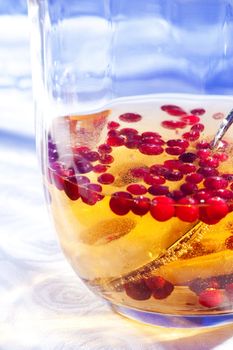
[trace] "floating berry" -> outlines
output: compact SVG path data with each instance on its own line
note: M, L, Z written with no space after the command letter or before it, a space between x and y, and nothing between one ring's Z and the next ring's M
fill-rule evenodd
M161 123L161 125L165 128L173 130L178 129L182 129L186 127L186 123L181 121L166 120Z
M176 208L176 216L181 220L187 222L195 222L199 217L199 209L197 203L194 199L190 197L185 197L187 198L182 198L179 200L178 200Z
M107 142L108 145L114 147L118 147L124 145L125 141L125 138L121 136L111 136L109 137L108 137L106 142Z
M74 176L66 179L65 178L63 185L64 191L69 198L74 201L78 199L80 197L79 190L76 178Z
M199 295L200 293L208 288L210 288L209 285L209 283L207 279L197 278L193 280L189 283L189 289L195 293L195 294Z
M101 162L99 163L106 164L111 164L114 160L113 156L112 156L109 154L102 154L100 157L99 161Z
M130 170L130 172L132 176L132 177L139 178L144 178L145 175L150 173L148 172L150 171L148 167L137 167L139 168L134 168Z
M90 148L86 146L77 146L79 147L74 147L73 150L74 154L77 154L82 155L90 151Z
M146 284L144 280L139 280L141 281L129 282L124 285L125 293L131 298L135 300L148 300L151 296L151 291Z
M164 299L166 298L173 292L174 288L173 284L163 278L164 277L158 276L154 276L146 279L145 278L145 282L148 287L152 292L154 298L157 299Z
M152 200L150 211L151 214L153 218L159 221L166 221L173 217L175 213L174 202L172 199L164 196L158 196Z
M233 174L228 174L224 173L226 174L221 174L222 177L228 181L231 182L233 181Z
M146 284L151 291L155 291L153 290L158 289L163 288L166 283L166 280L161 276L151 276L153 277L149 277L145 279L144 280Z
M186 149L189 145L189 142L187 140L179 139L172 139L167 141L167 145L170 147L177 147L175 146L179 147L184 148Z
M147 193L147 191L146 187L140 184L132 184L127 187L127 191L131 193L131 194L138 195L142 195L146 193Z
M107 128L110 129L115 129L119 128L120 124L119 123L114 121L110 121L109 123L108 121Z
M219 173L217 169L216 168L206 167L200 167L197 171L197 173L199 173L203 175L205 177L217 176Z
M111 153L112 151L112 147L110 145L106 144L101 144L100 146L99 144L98 151L101 153Z
M182 191L178 190L173 190L175 191L171 191L169 194L169 197L176 201L177 201L182 198L184 197L184 193Z
M150 207L150 199L146 197L141 196L139 197L134 198L131 209L134 214L142 216L146 214L149 211Z
M163 148L161 146L152 144L148 144L144 143L146 144L140 144L138 148L141 153L147 155L158 155L162 153L163 153Z
M187 132L182 135L184 139L191 141L195 141L198 140L199 136L200 138L200 134L199 131L191 130L193 131Z
M112 137L115 138L113 137L118 137L119 135L119 131L115 129L110 129L107 134L109 138L110 136L110 138Z
M133 135L129 137L128 137L126 141L125 142L125 147L126 147L130 149L137 149L141 143L141 136L139 135Z
M169 169L175 169L179 170L179 169L182 164L183 163L179 160L173 159L168 159L170 160L166 160L164 163L164 166Z
M210 156L211 152L207 149L199 149L196 154L201 160L205 160L206 159Z
M209 308L217 307L222 304L223 300L223 294L220 289L207 288L199 294L199 302L201 305L206 307Z
M163 105L162 107L161 105L161 110L162 110L169 114L169 115L176 116L181 116L187 113L180 107L175 105Z
M130 138L131 137L138 134L138 131L136 129L132 128L121 128L123 129L119 130L119 134Z
M229 210L225 200L219 197L213 197L206 200L206 205L200 208L200 219L205 223L210 225L215 224L218 222L228 214Z
M196 148L199 149L210 149L210 143L204 140L201 141L196 144Z
M98 173L103 173L107 171L108 167L104 165L100 164L98 164L93 167L93 172Z
M200 120L200 118L196 116L192 115L186 115L182 117L181 120L182 121L186 123L188 125L192 125L197 124ZM197 130L196 128L195 130Z
M80 175L75 177L78 185L81 186L83 186L89 184L90 182L89 178L85 176Z
M185 163L181 165L179 171L180 169L180 172L184 175L192 173L196 171L196 166L194 164L190 163Z
M104 198L104 196L99 193L88 188L90 186L82 186L84 187L80 187L79 190L80 196L82 200L84 203L92 206L96 204L96 203Z
M130 123L135 122L137 122L141 120L142 118L142 116L138 114L132 113L127 113L120 115L119 118L121 121Z
M228 185L228 181L222 177L220 176L210 176L212 177L207 177L204 181L204 183L203 183L205 187L211 190L215 190L222 189L226 188Z
M91 162L94 162L100 159L98 158L100 157L98 152L94 151L88 151L90 152L86 152L83 156L85 159Z
M164 178L169 181L178 181L182 179L183 177L183 175L181 171L174 169L172 170L166 170L168 171L164 174Z
M204 178L202 174L196 173L190 173L192 174L188 174L185 179L186 181L191 183L196 184L200 183L203 179Z
M197 131L201 132L204 131L205 128L203 124L199 123L196 124L191 127L192 132L193 131Z
M229 236L225 241L225 247L228 249L233 250L233 235Z
M51 179L51 183L53 183L56 187L59 190L63 190L64 178L59 174L54 171L51 171L49 168L49 178Z
M123 192L115 192L111 197L109 204L111 209L115 214L120 215L125 215L130 211L132 204L132 196L130 193L121 191Z
M84 160L81 160L75 161L76 169L77 172L81 174L89 173L93 168L92 164L88 161L83 159Z
M201 108L197 108L193 109L189 112L194 115L199 115L200 116L204 114L205 114L206 110L205 112L205 109Z
M91 191L98 192L102 192L102 186L98 184L92 183L91 183L87 185L87 189Z
M115 179L113 175L109 173L103 173L105 174L101 174L97 179L99 183L104 184L106 185L111 184L113 183Z
M227 154L225 153L216 153L212 155L214 156L213 157L217 159L222 162L227 160L229 158Z
M215 191L212 191L212 196L215 196L220 197L226 200L232 200L233 198L233 192L231 190L225 189L219 189Z
M145 175L143 179L146 184L151 185L157 185L164 184L166 180L165 181L164 177L156 175L146 174Z
M189 152L184 152L186 153L182 153L179 157L179 160L183 162L184 163L192 163L197 159L197 155L195 153Z
M141 138L151 138L149 137L157 138L161 138L161 135L159 133L155 132L147 131L149 132L143 132L141 136L143 137Z
M180 154L184 153L185 149L181 147L177 146L173 146L175 147L167 147L165 150L166 153L170 155L182 155Z
M165 166L157 164L155 164L151 166L150 169L150 173L154 175L163 176L164 176L164 175L167 171L168 170Z
M198 189L197 185L193 183L187 182L188 183L184 183L180 186L180 190L186 195L190 195L195 193L199 190Z
M204 159L200 159L199 164L199 165L204 167L205 166L209 167L216 168L219 166L219 160L216 158L210 156Z
M169 192L169 187L167 186L157 185L153 185L148 188L148 193L149 193L155 196L167 195Z
M194 194L194 198L200 203L202 204L206 202L212 195L212 193L211 192L207 190L202 190L202 189L200 190Z

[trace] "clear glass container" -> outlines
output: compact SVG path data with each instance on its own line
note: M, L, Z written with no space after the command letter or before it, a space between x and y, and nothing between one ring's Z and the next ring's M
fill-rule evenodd
M34 90L36 122L36 136L46 198L62 249L77 274L92 291L106 299L116 311L131 318L166 327L195 327L214 326L233 321L233 193L232 128L217 147L211 150L210 144L223 118L233 108L233 0L68 0L29 0L28 5L31 24L32 69Z

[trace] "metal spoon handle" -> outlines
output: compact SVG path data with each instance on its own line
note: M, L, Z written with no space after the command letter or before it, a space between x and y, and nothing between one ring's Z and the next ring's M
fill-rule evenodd
M213 149L217 148L219 143L223 137L226 133L230 126L232 125L233 121L233 108L229 113L223 120L212 142L211 143L211 149Z

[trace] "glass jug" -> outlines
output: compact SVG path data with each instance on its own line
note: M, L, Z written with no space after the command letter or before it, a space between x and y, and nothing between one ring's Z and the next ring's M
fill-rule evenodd
M213 326L233 322L233 190L232 133L231 128L216 149L211 149L211 141L224 117L233 108L233 0L69 0L29 0L28 5L31 22L32 71L35 103L37 147L40 161L46 198L62 249L77 274L92 291L101 296L119 313L147 323L169 327L192 327Z

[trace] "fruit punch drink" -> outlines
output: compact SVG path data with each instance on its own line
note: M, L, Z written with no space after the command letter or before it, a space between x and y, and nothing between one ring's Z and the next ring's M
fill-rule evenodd
M174 315L213 315L232 312L233 296L233 174L231 129L215 150L211 148L211 141L222 120L232 107L232 99L225 97L197 97L190 95L158 95L115 100L103 110L87 115L70 115L54 118L48 127L45 151L44 183L51 211L63 250L77 273L91 288L119 307L123 305L130 309L147 312Z

